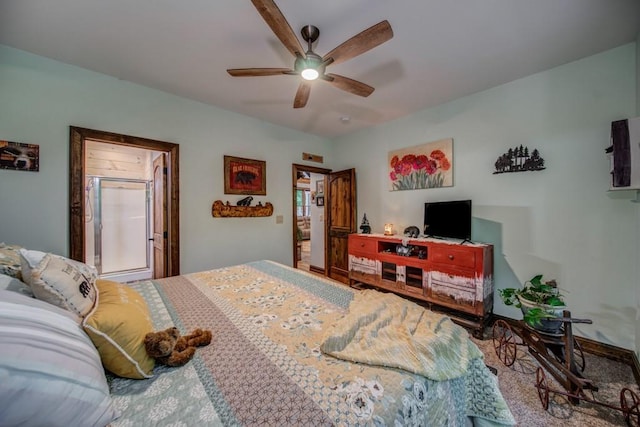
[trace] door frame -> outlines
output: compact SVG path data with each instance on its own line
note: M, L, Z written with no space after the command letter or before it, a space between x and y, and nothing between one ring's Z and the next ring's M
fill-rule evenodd
M296 196L297 184L298 171L303 172L317 173L327 175L332 171L329 169L319 167L300 164L292 164L292 248L293 268L297 268L297 220L296 222L297 214ZM326 225L326 221L323 221L324 229L323 233L325 236L325 254L327 246L326 236L327 232ZM325 256L325 264L323 267L326 276L326 254Z
M78 127L70 125L70 164L69 168L70 190L69 196L70 258L78 261L85 262L85 206L84 202L85 188L84 182L86 171L85 162L86 146L85 141L89 139L109 144L120 145L162 152L167 154L167 204L165 214L167 218L168 229L167 250L167 276L180 275L179 222L179 145L174 143Z

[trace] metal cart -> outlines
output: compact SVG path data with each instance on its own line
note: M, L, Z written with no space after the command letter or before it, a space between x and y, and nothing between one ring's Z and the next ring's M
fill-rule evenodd
M572 332L572 323L593 323L588 319L572 319L569 311L564 311L563 316L554 321L562 322L562 326L557 333L542 332L531 327L521 320L512 325L503 320L497 320L493 326L493 343L498 358L507 366L511 366L516 362L518 347L527 347L528 351L542 365L536 369L536 386L540 400L544 409L548 410L550 393L565 395L571 404L576 405L583 401L622 411L626 422L629 426L640 427L640 399L634 391L628 388L623 388L620 393L620 407L601 402L587 396L586 391L596 392L599 388L590 380L582 376L585 368L585 359L584 354L579 344L575 339ZM548 387L545 371L552 375L565 390L559 390Z

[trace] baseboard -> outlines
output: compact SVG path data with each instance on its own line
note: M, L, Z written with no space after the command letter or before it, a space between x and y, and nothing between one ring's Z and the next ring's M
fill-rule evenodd
M640 364L635 352L631 350L625 349L596 341L586 338L575 336L576 341L579 343L583 351L598 356L603 357L626 364L631 367L636 382L640 387Z
M632 370L636 383L640 386L640 363L636 354L634 351L607 344L590 339L577 336L573 336L579 344L584 352L600 357L604 357L608 359L623 363L629 366ZM514 324L520 321L495 314L493 314L491 324L497 320L503 320L510 324Z
M309 266L309 271L312 272L318 273L324 275L325 273L325 269L323 268L312 265Z

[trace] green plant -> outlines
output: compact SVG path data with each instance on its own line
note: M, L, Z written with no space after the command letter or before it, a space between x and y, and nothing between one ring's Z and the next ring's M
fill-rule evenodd
M543 275L536 275L524 284L523 288L509 288L499 289L498 292L505 305L511 305L522 309L521 298L538 306L534 308L523 309L523 320L532 327L541 326L543 320L558 317L554 312L566 305L560 293L555 280L543 281Z
M299 228L301 227L297 227L297 241L299 242L303 240L303 234L301 229Z

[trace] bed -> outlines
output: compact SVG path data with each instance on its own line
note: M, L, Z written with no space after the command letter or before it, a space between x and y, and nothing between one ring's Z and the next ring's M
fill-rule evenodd
M434 381L396 366L383 366L346 360L344 355L337 357L325 353L330 334L350 313L349 309L359 297L359 291L271 261L258 261L239 265L157 280L142 281L122 286L132 293L129 299L141 297L148 308L148 321L156 331L176 325L184 333L199 327L213 330L213 340L208 346L199 348L193 360L181 367L155 366L146 379L123 378L107 372L108 396L102 396L99 421L109 417L111 426L163 425L170 426L232 425L341 425L423 425L427 426L514 425L515 421L500 393L496 378L473 352L473 346L465 332L465 343L444 349L441 353L457 352L462 347L472 349L465 353L465 367L444 367L440 372L453 378ZM450 320L446 319L437 322L439 328ZM0 424L5 416L0 406ZM104 297L98 288L98 301Z
M187 425L220 424L231 425L465 425L468 416L501 424L513 424L513 419L497 387L497 381L480 359L472 360L467 375L447 381L430 381L421 376L396 369L356 364L325 355L319 350L325 326L346 313L356 291L303 272L268 261L259 261L241 265L132 285L149 303L155 329L162 329L175 324L182 332L205 326L214 332L212 344L199 350L194 360L182 369L156 368L154 379L142 381L111 377L111 387L114 403L124 414L114 425L140 425L162 422Z

